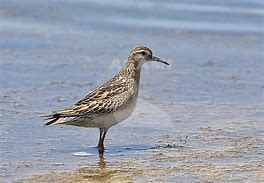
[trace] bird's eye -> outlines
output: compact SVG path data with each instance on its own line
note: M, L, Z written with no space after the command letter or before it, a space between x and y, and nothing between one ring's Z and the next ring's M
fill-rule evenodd
M146 55L146 52L144 51L141 52L142 55Z

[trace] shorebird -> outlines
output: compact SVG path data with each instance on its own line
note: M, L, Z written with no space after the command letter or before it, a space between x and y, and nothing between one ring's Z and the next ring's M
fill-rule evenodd
M139 46L132 49L124 66L113 78L87 95L71 107L61 110L55 111L49 115L45 116L48 121L45 125L55 124L74 125L72 126L86 127L99 128L100 132L98 146L99 153L104 151L104 140L108 129L129 117L131 115L135 108L137 101L139 89L140 75L141 69L143 64L152 61L163 63L169 65L168 63L157 57L153 56L152 51L147 47L143 46Z

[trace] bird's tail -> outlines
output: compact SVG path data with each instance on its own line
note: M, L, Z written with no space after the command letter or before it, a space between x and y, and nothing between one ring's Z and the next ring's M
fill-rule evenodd
M74 113L74 112L70 107L69 109L59 110L60 111L55 111L51 114L42 116L42 117L46 118L44 119L49 121L44 125L49 125L54 123L59 124L65 124L65 122L69 122L71 120L76 117L79 117L79 115Z
M40 116L43 117L46 119L44 120L48 120L48 122L44 125L49 125L54 123L61 118L60 114L56 113L53 113L53 114Z

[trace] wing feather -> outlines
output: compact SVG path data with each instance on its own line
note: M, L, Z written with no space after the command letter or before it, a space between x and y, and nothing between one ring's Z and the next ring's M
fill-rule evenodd
M116 82L116 79L114 80L115 82L111 82L111 80L107 83L86 96L71 107L69 108L53 112L51 115L46 116L50 121L45 125L48 125L56 122L58 119L63 118L76 117L80 117L85 115L87 117L91 116L93 117L99 114L106 113L110 113L115 111L127 103L128 103L129 99L133 94L135 92L134 87L136 87L135 82L132 78L128 78L122 82Z

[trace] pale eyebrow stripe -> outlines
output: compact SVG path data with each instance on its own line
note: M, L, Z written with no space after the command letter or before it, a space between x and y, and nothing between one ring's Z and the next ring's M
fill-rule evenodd
M148 53L149 53L149 51L142 49L143 50L138 50L133 52L138 53L144 51Z

